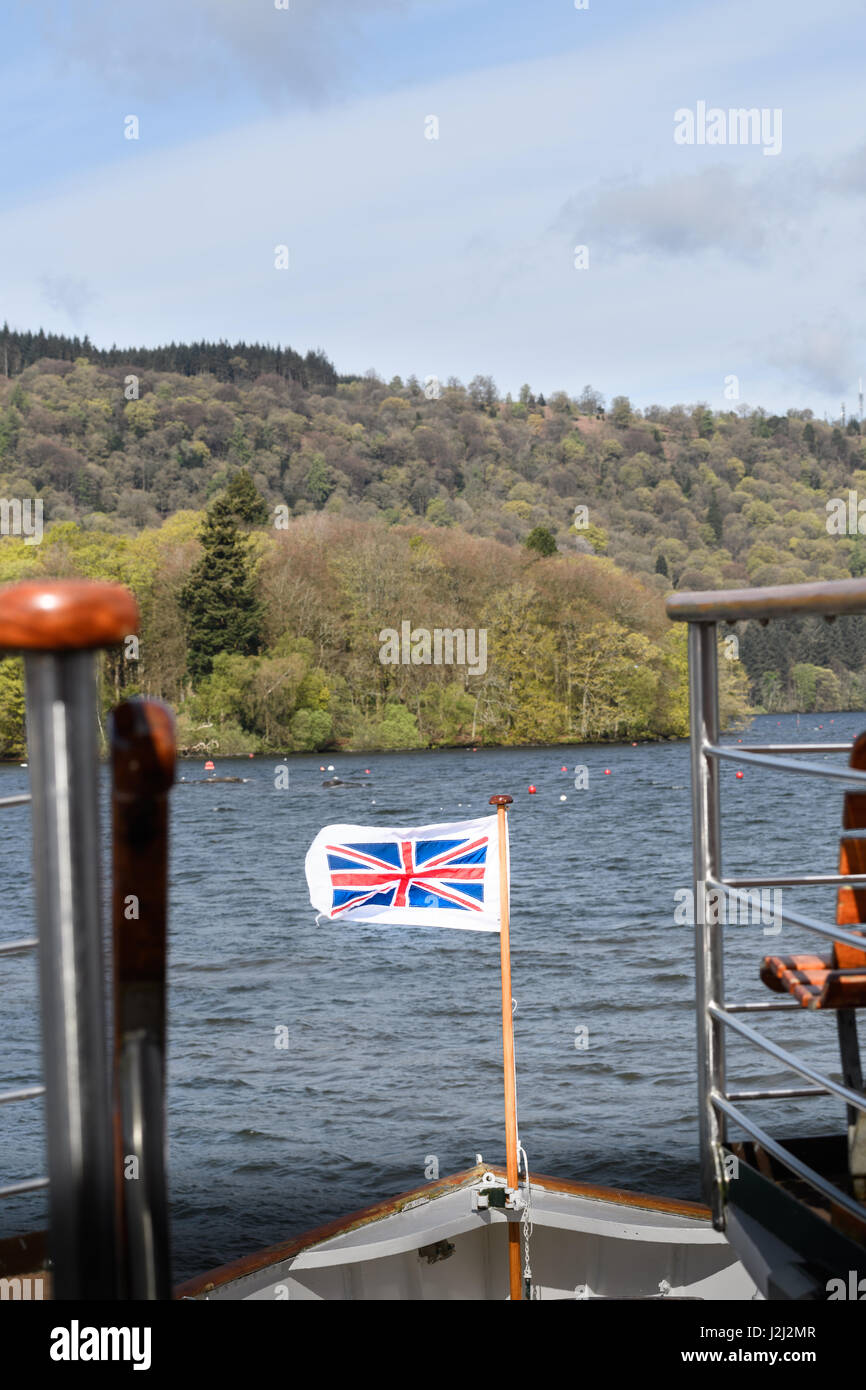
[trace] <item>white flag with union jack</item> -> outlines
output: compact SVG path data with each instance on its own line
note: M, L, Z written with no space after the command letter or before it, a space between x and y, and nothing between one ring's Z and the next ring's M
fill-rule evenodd
M312 906L328 919L396 925L427 926L482 931L500 930L500 892L498 828L496 815L476 820L401 829L340 825L327 826L317 835L306 856L305 866Z

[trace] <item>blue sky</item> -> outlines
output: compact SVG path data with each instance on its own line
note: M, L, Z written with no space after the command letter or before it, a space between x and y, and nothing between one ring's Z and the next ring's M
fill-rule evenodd
M861 248L866 230L866 106L860 69L865 23L860 0L738 0L667 3L555 0L290 0L288 12L265 0L6 0L0 30L3 154L0 187L0 315L16 326L88 333L100 345L227 337L324 348L340 370L461 377L490 373L501 389L580 390L587 383L640 404L706 401L718 408L736 404L854 410L859 374L866 375ZM782 148L774 155L756 143L676 144L674 112L699 108L759 108L778 123ZM274 247L289 246L289 270L274 267ZM139 118L139 140L123 138L129 115ZM577 245L588 246L588 268L575 268ZM425 120L438 118L438 140L425 139Z

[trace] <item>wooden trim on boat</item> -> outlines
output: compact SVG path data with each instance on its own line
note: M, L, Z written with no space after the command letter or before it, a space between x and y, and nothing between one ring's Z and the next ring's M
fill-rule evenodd
M283 1242L227 1263L177 1286L174 1293L176 1299L193 1298L298 1255L303 1250L381 1219L396 1214L421 1198L432 1199L470 1185L488 1171L505 1181L507 1170L496 1165L481 1164L403 1193L322 1225ZM695 1220L709 1221L711 1213L706 1205L673 1198L657 1197L570 1180L529 1173L533 1187L642 1210L664 1212Z

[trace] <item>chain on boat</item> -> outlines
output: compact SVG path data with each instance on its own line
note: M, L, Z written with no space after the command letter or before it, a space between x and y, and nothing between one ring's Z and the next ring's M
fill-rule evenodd
M529 1299L540 1299L541 1294L540 1288L534 1288L532 1280L532 1273L530 1259L530 1239L532 1235L531 1198L531 1182L527 1154L522 1142L518 1141L518 1153L522 1164L525 1183L525 1202L521 1217L524 1261L523 1273L524 1287L524 1298Z

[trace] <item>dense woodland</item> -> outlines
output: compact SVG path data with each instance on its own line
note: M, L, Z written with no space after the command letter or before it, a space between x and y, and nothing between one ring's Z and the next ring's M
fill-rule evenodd
M105 700L133 690L161 695L177 708L182 746L241 752L681 736L686 728L684 633L664 618L663 597L671 590L851 577L866 572L865 538L827 533L827 502L854 489L866 499L866 442L855 419L842 426L798 411L775 417L747 407L716 414L704 405L634 410L625 396L607 403L595 390L502 398L489 377L462 383L339 376L324 354L241 344L172 345L163 349L97 351L88 341L4 330L0 335L0 498L42 498L46 533L38 546L12 535L0 538L0 582L36 573L121 579L136 591L144 617L139 659L107 658ZM742 627L738 660L722 662L729 711L850 708L866 705L866 639L862 620ZM488 660L483 674L461 666L381 663L379 633L405 621L414 628L487 630ZM22 740L19 667L0 663L0 752L15 754Z

